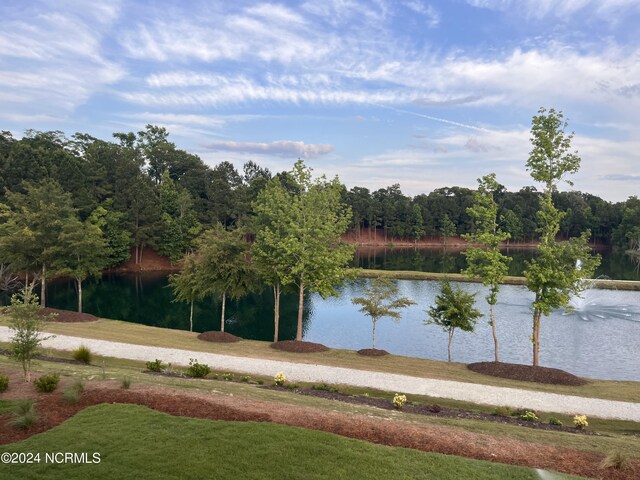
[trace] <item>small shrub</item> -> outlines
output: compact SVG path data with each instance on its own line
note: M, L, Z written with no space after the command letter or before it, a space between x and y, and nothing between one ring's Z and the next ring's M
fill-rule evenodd
M121 388L124 389L129 389L131 385L131 378L127 376L126 376L122 379L121 384Z
M576 428L579 429L585 429L588 425L587 416L585 415L577 415L575 416L574 417L573 422Z
M405 395L401 395L396 393L394 396L393 400L393 404L396 409L402 409L405 405L407 401L407 399Z
M222 379L225 381L233 381L233 374L231 373L223 373L222 375Z
M285 387L291 390L294 390L298 388L298 384L292 383L285 385Z
M313 390L317 390L326 391L332 393L334 393L338 392L338 389L329 385L325 383L323 383L318 385L314 385L311 387Z
M257 380L257 384L259 385L263 385L264 383L264 381L262 379L258 379L260 380Z
M197 359L190 359L189 366L186 372L188 376L195 378L202 378L210 373L210 367L205 364L198 363Z
M497 416L506 417L510 417L512 414L512 410L510 407L506 406L498 406L500 407L496 407L492 412L492 415Z
M620 451L616 451L608 454L603 460L599 466L603 469L608 469L621 470L625 468L628 464L628 456Z
M63 392L63 399L67 402L73 404L77 403L85 389L84 385L82 381L78 379L73 384L66 388Z
M154 372L162 372L165 370L165 366L163 364L161 360L157 359L154 361L146 362L146 366L147 370Z
M93 356L92 352L88 347L84 345L80 345L77 349L72 352L72 356L74 360L87 364L91 363Z
M535 412L533 411L527 411L519 417L521 418L521 419L528 422L537 422L539 419Z
M8 388L9 382L9 377L3 374L0 374L0 393L5 392Z
M245 375L240 378L240 381L244 383L249 383L251 379L250 376Z
M13 411L14 418L10 422L12 426L23 429L27 429L37 422L38 416L35 407L34 400L29 399L27 400L21 400L17 401Z
M561 426L563 425L562 421L555 417L551 417L549 420L549 424L552 425L557 426Z
M274 377L274 382L276 386L283 386L286 381L286 377L283 372L278 372Z
M52 392L57 388L60 378L59 373L43 375L34 381L34 385L37 391L44 393L48 393Z

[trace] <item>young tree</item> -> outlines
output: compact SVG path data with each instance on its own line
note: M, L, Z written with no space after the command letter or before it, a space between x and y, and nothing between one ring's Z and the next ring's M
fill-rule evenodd
M296 340L302 340L302 323L305 291L315 291L326 297L336 293L335 287L348 276L349 270L346 266L353 255L354 247L346 244L340 238L348 227L351 215L350 209L341 202L342 187L337 178L331 181L322 178L312 181L311 171L302 160L298 160L288 178L293 187L294 192L289 192L283 187L267 187L259 197L254 208L259 215L265 215L271 220L271 224L262 226L263 232L258 231L257 238L270 236L269 242L264 243L266 257L275 267L280 285L297 285L299 294L297 328Z
M25 382L30 382L31 362L42 342L54 336L43 336L41 331L45 321L51 318L55 314L41 315L37 295L33 294L29 288L25 287L21 293L14 294L11 299L11 304L8 308L9 322L9 328L13 331L13 335L10 340L10 347L12 356L22 364Z
M255 273L249 257L249 245L241 231L237 230L226 230L221 225L204 234L197 255L199 262L198 268L199 272L198 278L199 290L202 294L220 294L222 302L221 315L221 327L220 331L224 332L226 303L226 298L237 299L252 291L255 286Z
M477 320L482 316L479 310L474 308L475 300L475 294L470 294L465 292L459 287L453 288L449 282L446 280L440 283L441 292L436 298L435 305L426 311L431 319L425 320L424 324L434 324L440 326L444 331L448 333L448 361L451 362L451 346L456 328L465 331L473 331Z
M468 241L467 249L464 253L467 259L468 267L463 273L470 277L480 277L484 286L489 286L489 293L485 298L490 307L490 322L494 343L495 362L499 362L499 345L495 320L494 308L497 302L500 285L508 270L508 264L512 259L500 253L500 244L510 237L509 233L503 232L498 225L498 206L493 196L501 187L496 180L496 176L493 173L478 179L479 186L474 195L475 204L467 209L473 220L474 226L473 232L462 236Z
M189 302L190 306L190 315L189 317L190 331L193 332L193 320L194 304L195 300L202 298L202 290L198 280L200 274L198 261L192 253L183 258L182 268L179 273L169 275L169 285L172 289L173 294L176 301L182 301Z
M375 349L375 337L377 321L384 317L390 317L394 319L399 319L401 315L398 310L416 303L408 298L398 296L399 292L398 288L392 280L380 277L373 280L368 288L364 289L365 296L352 299L352 303L361 306L359 311L371 317L372 323L372 348Z
M576 152L570 152L573 133L566 135L565 130L568 124L564 119L562 112L541 108L532 121L531 140L533 147L526 166L534 180L544 183L545 187L538 214L540 240L537 257L528 262L524 274L527 280L527 288L535 294L533 305L533 366L539 366L540 323L542 315L548 316L554 308L567 307L571 298L585 289L584 279L592 275L599 262L599 257L592 256L587 243L591 233L587 230L579 237L560 243L556 239L564 213L557 210L553 203L552 194L557 191L557 186L566 174L578 172L581 160Z
M447 243L447 239L452 236L456 234L456 226L454 222L450 218L448 214L444 214L441 225L439 231L443 239L443 243L446 247Z
M417 204L413 204L411 212L410 227L410 235L413 239L415 245L426 233L422 212L420 206Z
M82 287L83 281L90 277L100 277L102 271L108 264L108 247L102 231L99 225L102 221L99 215L92 214L84 223L75 218L70 219L63 227L58 239L58 244L52 248L53 265L58 274L71 276L76 282L78 297L78 312L83 312L83 296Z

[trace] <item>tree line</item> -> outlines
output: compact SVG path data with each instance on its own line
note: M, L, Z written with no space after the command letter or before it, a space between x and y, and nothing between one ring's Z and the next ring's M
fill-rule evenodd
M132 248L134 261L140 262L145 248L150 246L174 262L193 249L197 237L204 230L218 224L228 227L242 226L251 232L256 215L252 205L272 177L281 178L288 189L283 172L274 174L250 160L239 170L227 161L210 167L197 156L177 148L165 128L150 125L136 133L113 133L114 141L101 140L87 134L77 133L68 138L60 131L42 132L29 129L20 140L5 131L0 133L0 202L10 209L14 208L12 194L27 194L31 188L57 184L70 198L78 219L84 222L99 209L102 215L105 239L109 248L107 265L115 265L127 259ZM341 201L350 207L349 229L363 242L379 231L388 242L393 238L419 240L426 236L442 238L445 243L450 236L470 234L475 223L468 210L474 201L474 190L462 187L445 187L411 197L402 193L400 185L395 184L374 191L361 187L340 187ZM565 214L560 223L559 238L569 238L585 230L591 231L591 242L628 248L640 237L640 200L634 196L623 202L609 202L594 195L577 191L561 192L556 190L551 194L554 205ZM510 242L523 242L538 240L536 211L543 193L530 185L512 193L498 184L495 192L500 228L510 234Z

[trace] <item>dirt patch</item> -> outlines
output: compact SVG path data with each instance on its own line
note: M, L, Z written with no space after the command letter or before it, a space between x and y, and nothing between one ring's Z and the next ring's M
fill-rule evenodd
M390 355L388 354L390 353L385 350L377 349L362 349L357 351L357 354L365 356L375 356L373 357L381 356Z
M318 343L302 341L290 340L276 342L271 344L271 348L288 352L301 353L311 353L328 351L330 349L324 345Z
M209 331L201 333L196 337L199 339L205 341L221 343L229 343L238 342L243 339L227 332L213 331Z
M395 410L401 413L405 413L450 418L456 418L489 421L497 423L517 425L532 428L554 431L562 431L570 433L593 435L596 433L586 430L582 430L566 426L552 425L547 423L526 421L518 417L492 414L467 410L442 407L436 404L416 404L408 402L401 410L395 408L391 399L351 395L325 389L301 388L290 389L286 387L272 386L264 386L259 388L286 391L292 391L298 394L334 400L352 404L371 406L387 410Z
M549 384L575 386L580 386L588 384L588 381L559 369L543 367L535 367L527 365L505 363L499 362L479 362L466 365L471 370L475 372L491 376L523 381Z
M115 267L105 270L108 272L128 272L151 271L180 271L180 265L172 263L169 258L160 255L152 249L147 247L143 250L140 263L135 263L135 248L131 248L130 258L123 263Z
M56 314L47 321L56 322L74 323L79 322L89 322L96 321L100 318L90 314L73 311L57 309L47 307L40 310L40 315Z
M247 421L266 421L328 432L380 444L462 456L496 462L560 471L577 475L617 480L635 478L640 474L640 461L632 459L624 471L602 470L599 466L605 455L597 453L575 450L475 433L456 428L412 424L398 419L384 421L364 415L330 412L308 407L300 407L278 402L269 402L223 396L197 391L180 391L165 387L136 385L130 390L117 389L115 382L88 382L84 393L77 404L71 405L63 401L60 389L51 394L37 396L37 406L40 417L39 423L25 432L6 425L11 415L0 415L0 445L20 440L49 429L59 424L85 407L101 403L130 403L142 405L174 415L218 420Z

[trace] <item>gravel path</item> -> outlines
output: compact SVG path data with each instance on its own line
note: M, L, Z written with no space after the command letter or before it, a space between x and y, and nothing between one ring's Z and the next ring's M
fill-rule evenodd
M44 346L61 350L74 350L82 343L98 355L145 361L157 359L176 365L187 365L192 358L209 365L212 369L259 375L272 376L282 371L290 381L311 382L325 382L329 384L343 384L409 394L416 394L460 400L481 404L508 406L515 408L531 408L535 410L570 414L584 414L589 416L636 421L640 422L640 403L635 403L579 397L517 389L451 381L421 378L403 375L336 367L214 354L205 352L146 346L60 335L44 342ZM10 333L8 327L0 327L0 341L9 341Z

